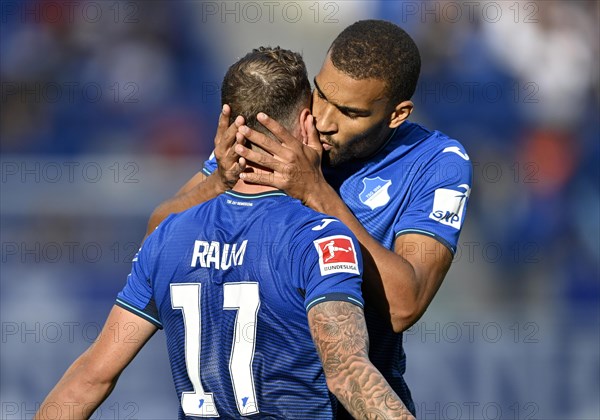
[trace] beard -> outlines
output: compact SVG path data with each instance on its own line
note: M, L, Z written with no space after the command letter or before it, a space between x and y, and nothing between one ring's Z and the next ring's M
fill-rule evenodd
M370 156L378 150L390 134L386 133L387 121L383 120L375 124L364 132L357 135L342 144L339 143L330 136L321 136L325 141L333 147L328 151L324 151L322 157L322 165L328 167L336 167L351 161L361 160Z
M353 154L352 147L347 147L348 145L341 146L329 140L328 141L333 147L328 151L324 151L322 158L322 164L327 167L337 167L347 162L352 160L356 157L356 153Z

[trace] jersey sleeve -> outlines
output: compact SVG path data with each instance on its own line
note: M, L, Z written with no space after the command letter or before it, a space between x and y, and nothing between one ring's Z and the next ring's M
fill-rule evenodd
M175 215L171 215L161 223L151 235L149 235L138 252L134 257L132 261L132 268L124 287L118 294L116 301L116 305L137 315L153 324L160 329L163 328L155 302L152 288L151 275L153 265L156 264L157 248L160 244L159 234L165 223Z
M217 163L214 151L213 151L209 157L204 163L202 171L207 176L212 174L217 168Z
M337 219L329 218L315 219L313 223L304 227L301 234L297 236L298 245L295 252L299 254L298 274L303 280L305 295L304 304L307 312L316 304L328 301L346 301L363 308L364 302L361 291L362 279L362 257L358 241L350 230Z
M468 202L471 191L472 179L472 166L468 156L460 146L448 146L428 164L414 189L413 189L407 209L397 221L394 226L395 237L405 234L412 233L424 234L433 237L446 246L454 255L460 232L465 219Z

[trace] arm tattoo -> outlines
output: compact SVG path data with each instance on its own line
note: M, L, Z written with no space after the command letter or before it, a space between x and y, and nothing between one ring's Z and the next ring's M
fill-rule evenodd
M360 307L347 302L331 301L315 305L308 313L308 318L312 336L321 360L330 389L354 418L361 419L414 419L412 415L378 370L371 363L368 358L369 341L363 311Z

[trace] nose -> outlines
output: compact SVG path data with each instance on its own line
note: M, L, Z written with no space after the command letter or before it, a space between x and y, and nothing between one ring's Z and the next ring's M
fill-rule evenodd
M320 133L325 134L330 134L337 133L338 129L338 125L335 116L336 108L330 104L324 102L326 101L316 101L313 105L313 113L315 120L315 124L316 128Z

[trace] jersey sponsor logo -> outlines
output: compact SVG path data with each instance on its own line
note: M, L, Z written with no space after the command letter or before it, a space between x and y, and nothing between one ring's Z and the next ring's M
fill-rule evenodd
M244 240L241 244L234 244L222 243L215 241L210 242L206 241L196 240L194 244L191 263L191 267L195 267L198 265L203 268L213 268L219 270L226 270L234 266L238 266L243 264L245 254L248 240Z
M319 231L322 230L331 223L334 222L338 222L338 220L336 219L326 218L321 220L322 223L320 225L314 226L311 230L315 231Z
M432 211L428 217L432 219L456 229L460 229L462 222L466 201L470 194L470 187L466 184L462 184L457 187L465 190L463 192L450 189L440 188L435 191Z
M456 154L462 158L467 161L471 160L470 159L467 153L460 150L461 149L457 146L450 146L452 147L447 147L441 152L444 153L451 152Z
M360 274L358 267L357 257L354 243L350 237L343 235L335 235L313 241L319 255L319 263L321 275L326 275L336 273L349 273Z
M389 188L392 184L391 180L386 180L379 177L374 178L364 178L362 181L364 186L362 192L358 195L361 202L371 208L371 210L385 205L389 202L390 198L388 191Z
M227 204L234 205L249 207L253 207L253 203L249 202L237 201L229 199L227 199L226 202Z

